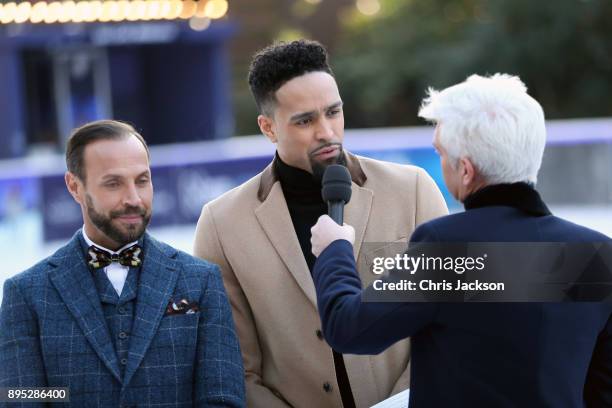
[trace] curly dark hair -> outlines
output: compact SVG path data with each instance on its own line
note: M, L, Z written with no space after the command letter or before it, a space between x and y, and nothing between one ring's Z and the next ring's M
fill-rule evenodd
M290 43L280 42L269 46L257 52L252 59L248 75L248 82L258 108L262 114L271 115L273 106L276 102L275 93L282 85L294 78L310 72L322 71L334 76L328 62L328 55L324 46L318 42L314 41L301 39Z

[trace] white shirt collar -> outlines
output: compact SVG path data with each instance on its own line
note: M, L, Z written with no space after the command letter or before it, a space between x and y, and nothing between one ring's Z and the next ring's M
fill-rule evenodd
M104 268L104 271L116 292L118 296L121 296L122 290L125 284L129 268L130 267L114 262ZM124 246L117 251L113 251L95 243L88 237L85 231L85 226L83 226L82 231L83 237L89 247L93 245L112 254L117 254L123 250L137 243L138 241L132 242Z
M88 236L85 229L85 224L82 229L82 234L88 246L95 246L111 254L116 254L120 253L123 249L127 248L137 243L138 243L138 241L134 241L125 245L116 251L111 250L106 248L105 247L93 242Z

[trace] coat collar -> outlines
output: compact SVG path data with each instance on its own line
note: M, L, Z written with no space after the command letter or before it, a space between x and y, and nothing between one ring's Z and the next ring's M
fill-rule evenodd
M537 192L531 184L522 182L507 184L500 184L487 186L473 193L464 199L464 205L466 210L490 206L505 206L512 207L534 216L540 216L551 215L550 211Z
M263 171L261 175L259 188L258 191L258 197L259 201L264 202L267 198L271 191L273 186L279 179L275 169L275 165L276 157ZM367 179L365 174L362 169L357 157L348 151L344 151L346 162L346 166L349 171L353 182L362 187Z

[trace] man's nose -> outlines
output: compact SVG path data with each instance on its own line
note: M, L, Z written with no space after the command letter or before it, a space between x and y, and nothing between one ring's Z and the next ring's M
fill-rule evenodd
M142 201L137 188L135 184L130 184L127 188L124 195L123 200L123 204L125 205L136 206L140 206L140 205Z
M332 125L330 121L326 118L319 119L319 122L316 131L316 136L318 140L326 141L330 141L334 137L334 133Z

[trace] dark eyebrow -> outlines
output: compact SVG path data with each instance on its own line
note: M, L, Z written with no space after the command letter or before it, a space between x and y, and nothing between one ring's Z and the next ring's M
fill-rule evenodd
M102 177L102 181L106 181L118 179L123 179L123 175L113 174L108 174ZM135 178L138 178L145 177L145 176L150 178L150 170L146 170L140 174Z
M332 109L339 108L343 106L343 101L339 101L329 106L325 109L327 111Z
M103 176L102 181L105 181L117 179L121 179L122 177L121 175L113 174L106 174L108 175Z
M314 115L316 115L316 111L310 111L306 112L300 113L294 115L290 117L290 121L292 122L301 120L307 118L311 117ZM332 109L341 107L344 103L342 101L338 101L323 109L326 111L328 111Z
M307 111L309 112L305 112L294 115L290 117L290 121L293 122L297 122L297 121L311 117L317 113L314 111Z

